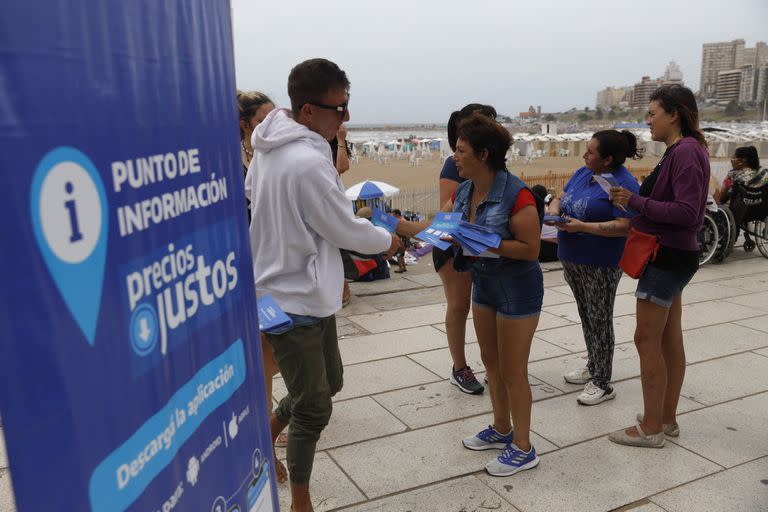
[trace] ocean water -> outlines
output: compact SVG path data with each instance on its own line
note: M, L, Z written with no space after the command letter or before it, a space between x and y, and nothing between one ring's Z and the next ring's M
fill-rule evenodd
M401 127L396 128L368 129L362 129L350 128L348 132L348 140L354 143L361 143L369 141L380 142L388 142L394 140L409 139L412 137L423 139L448 138L445 129L432 129Z

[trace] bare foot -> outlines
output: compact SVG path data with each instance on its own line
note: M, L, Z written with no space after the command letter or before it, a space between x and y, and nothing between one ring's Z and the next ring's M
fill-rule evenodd
M279 460L275 456L274 460L274 464L277 482L281 484L285 483L288 479L288 473L286 468L284 464Z
M275 446L278 447L283 448L287 446L288 439L287 437L287 433L283 432L281 432L277 437L275 441Z

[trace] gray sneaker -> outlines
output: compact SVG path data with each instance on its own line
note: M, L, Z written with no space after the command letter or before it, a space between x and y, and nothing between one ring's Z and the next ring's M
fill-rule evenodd
M472 370L469 366L463 368L458 370L452 369L450 380L450 382L458 387L463 392L468 394L477 395L484 393L484 386L478 382Z

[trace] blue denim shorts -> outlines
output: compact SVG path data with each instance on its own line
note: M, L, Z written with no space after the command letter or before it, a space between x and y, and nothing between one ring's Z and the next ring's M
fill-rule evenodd
M695 274L697 269L690 271L681 271L659 268L653 264L649 264L639 279L635 296L640 299L647 300L659 306L667 308L671 307L674 298L681 295L684 288L690 281Z
M539 315L541 311L544 293L542 272L537 262L522 262L518 264L504 265L494 265L493 259L488 266L476 263L471 270L473 284L472 299L473 303L483 307L494 309L500 316L513 319L521 319Z

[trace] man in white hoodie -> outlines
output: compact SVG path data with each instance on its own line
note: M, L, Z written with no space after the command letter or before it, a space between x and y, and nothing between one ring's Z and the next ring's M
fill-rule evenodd
M291 484L292 511L311 511L309 483L317 439L330 419L332 408L331 397L341 389L343 369L338 347L335 314L341 307L343 269L339 247L370 254L385 252L389 258L400 246L399 238L353 215L351 202L345 197L342 182L332 160L328 141L335 137L340 125L348 120L349 82L344 71L326 59L311 59L292 68L288 81L291 109L273 110L254 131L252 138L254 153L246 178L246 191L252 203L250 234L257 294L271 294L279 305L294 320L291 328L266 333L288 391L270 419L273 439L289 424L287 461Z

